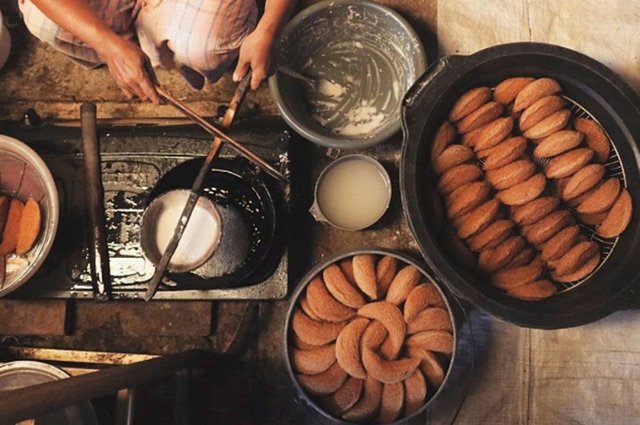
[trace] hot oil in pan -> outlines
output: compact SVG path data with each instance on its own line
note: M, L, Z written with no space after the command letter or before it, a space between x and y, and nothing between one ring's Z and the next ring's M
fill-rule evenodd
M203 276L221 276L230 274L239 269L247 260L259 241L252 236L259 236L259 231L247 222L246 216L252 212L248 210L242 211L243 206L231 203L229 199L229 192L215 187L206 187L203 192L211 197L219 212L223 226L223 236L217 250L209 261L195 272Z

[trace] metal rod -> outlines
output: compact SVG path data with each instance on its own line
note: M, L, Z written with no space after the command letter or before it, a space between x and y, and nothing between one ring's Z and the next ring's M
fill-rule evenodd
M217 155L221 147L223 142L221 138L215 137L208 154L200 169L196 178L193 183L189 196L174 230L172 237L167 246L155 270L144 297L144 301L150 301L157 291L160 283L168 265L177 248L187 226L190 218L197 202L204 184L204 180L211 167L213 161ZM239 84L231 101L229 107L225 113L222 123L223 127L227 128L231 126L237 109L244 98L249 88L250 78L249 72Z
M181 353L174 354L129 365L108 368L89 374L36 385L12 391L3 392L0 398L0 423L13 424L28 419L40 416L83 401L114 394L120 389L133 387L158 380L172 375L178 371L203 365L212 359L211 353L203 350L192 350Z
M192 119L180 117L148 117L146 118L135 117L131 118L97 118L98 127L103 126L167 126L190 125L194 124ZM80 121L77 119L56 119L50 122L54 127L76 127L80 125Z
M202 118L185 104L172 96L162 88L157 85L156 89L158 93L170 103L202 127L206 131L214 136L221 138L225 142L229 143L235 150L257 165L267 173L280 181L286 181L286 177L261 158L238 142Z
M134 409L136 388L120 389L117 394L116 411L114 425L134 425Z
M106 233L104 207L104 192L101 175L99 144L97 134L96 105L92 103L83 103L81 107L81 127L84 162L85 193L87 216L89 223L89 233L88 238L90 262L90 267L95 298L104 300L111 299L111 286L109 260Z

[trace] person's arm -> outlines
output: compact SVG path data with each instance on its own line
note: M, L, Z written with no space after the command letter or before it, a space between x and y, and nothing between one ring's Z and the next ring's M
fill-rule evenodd
M233 77L234 81L239 82L250 68L252 72L251 87L254 90L258 88L260 84L269 74L271 63L272 52L276 38L286 22L294 5L297 0L266 0L264 13L253 32L248 35L243 42L240 48L238 63L234 72Z
M136 96L143 100L150 100L158 104L160 99L152 83L146 67L148 59L142 50L134 43L116 34L109 26L104 23L85 0L32 0L32 3L54 22L94 49L105 62L110 72L125 95L129 98Z

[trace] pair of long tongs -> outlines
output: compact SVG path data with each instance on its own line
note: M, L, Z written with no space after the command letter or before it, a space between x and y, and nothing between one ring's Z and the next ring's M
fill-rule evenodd
M284 181L285 177L268 163L235 140L205 120L194 111L160 87L156 87L157 92L168 102L181 111L199 125L206 131L215 136L207 156L191 188L190 194L174 230L173 235L155 270L144 297L145 301L151 300L157 290L168 265L181 239L201 192L206 175L210 168L213 161L217 155L223 142L227 142L230 146L278 180ZM231 126L237 111L249 88L251 73L248 73L239 84L222 120L222 127L226 129Z

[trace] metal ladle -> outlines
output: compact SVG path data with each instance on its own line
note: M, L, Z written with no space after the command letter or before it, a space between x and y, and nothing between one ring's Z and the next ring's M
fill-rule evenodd
M316 91L316 86L317 80L307 77L298 72L291 69L283 65L278 65L277 70L288 76L298 80L304 83L309 86L312 90Z
M308 86L313 92L316 92L323 96L328 96L320 90L318 92L318 84L323 81L326 81L332 84L338 84L329 78L324 77L322 78L313 78L305 76L300 73L289 68L283 65L278 65L277 69L281 72L286 75L302 82Z

